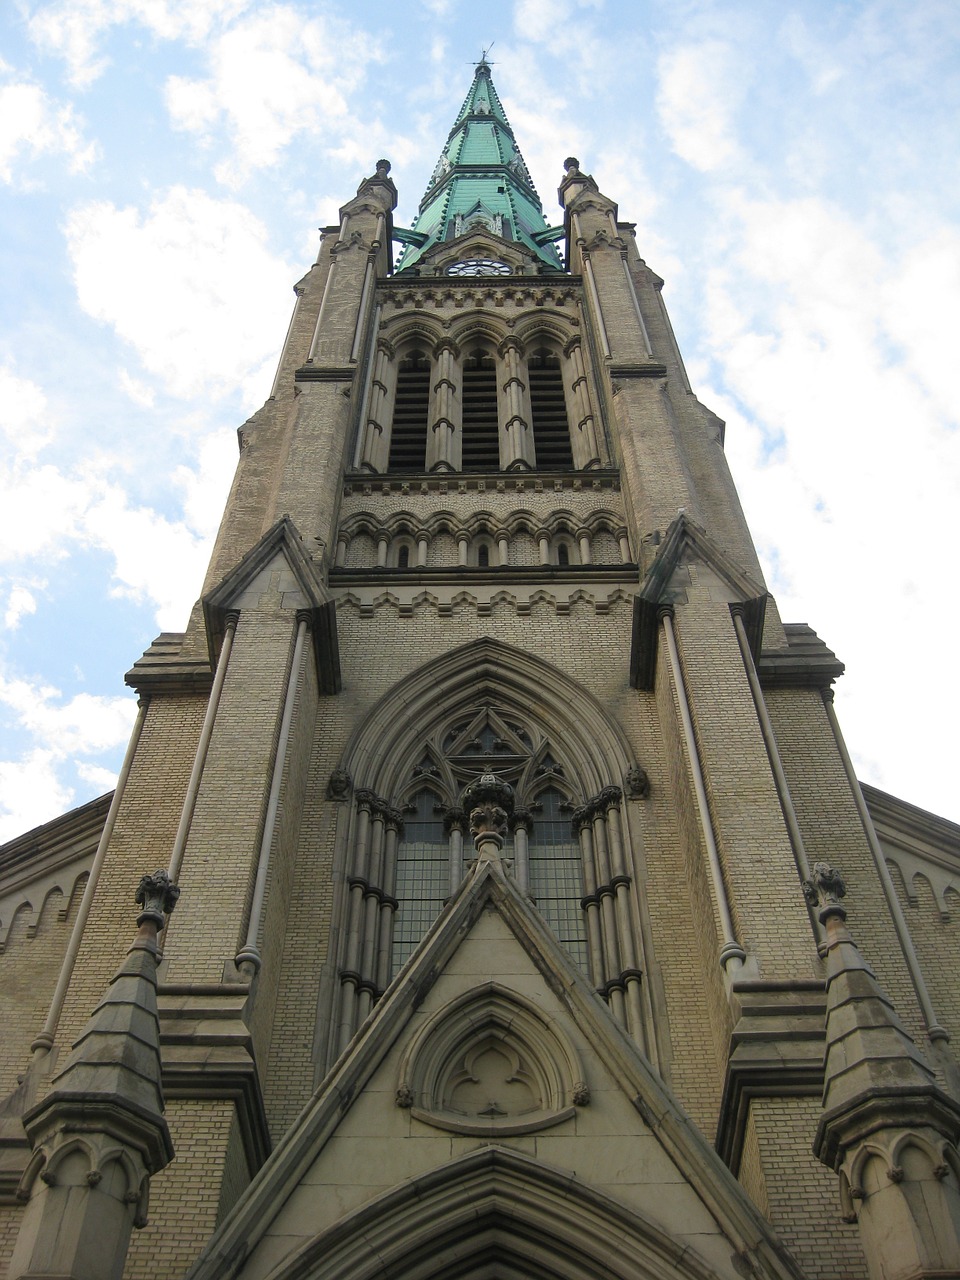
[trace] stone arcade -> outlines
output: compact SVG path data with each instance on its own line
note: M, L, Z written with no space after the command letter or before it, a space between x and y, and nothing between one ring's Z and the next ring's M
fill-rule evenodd
M115 792L0 848L0 935L4 1030L0 1052L0 1256L11 1277L236 1280L581 1280L867 1280L960 1277L960 1093L948 1034L960 1032L960 833L955 826L857 783L833 710L830 689L843 667L808 625L782 623L764 580L723 455L723 424L692 395L655 276L614 203L570 157L559 188L563 225L549 226L483 59L410 229L393 226L396 191L385 160L346 204L301 283L271 397L241 431L241 458L200 599L183 634L161 634L127 675L141 709Z

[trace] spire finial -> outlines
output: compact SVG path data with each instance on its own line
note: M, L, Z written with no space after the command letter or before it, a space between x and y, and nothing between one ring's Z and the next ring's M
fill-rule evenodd
M495 42L494 40L489 46L482 48L480 60L472 64L478 68L484 68L493 65L491 61L489 60L488 55Z

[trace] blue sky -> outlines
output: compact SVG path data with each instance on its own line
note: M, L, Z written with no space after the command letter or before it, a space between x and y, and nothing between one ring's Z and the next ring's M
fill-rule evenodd
M836 702L861 777L912 802L960 820L955 771L957 593L953 536L960 496L960 218L956 120L960 117L960 16L954 1L742 4L704 0L495 0L479 8L462 0L334 5L202 0L12 0L0 14L0 840L9 838L110 787L136 710L121 675L160 629L180 630L195 597L236 458L236 429L267 396L298 280L316 255L317 233L385 154L400 192L399 223L409 225L483 46L493 42L494 79L552 222L564 157L573 153L636 226L641 253L666 281L664 293L697 395L727 421L727 452L783 617L812 624L848 665Z

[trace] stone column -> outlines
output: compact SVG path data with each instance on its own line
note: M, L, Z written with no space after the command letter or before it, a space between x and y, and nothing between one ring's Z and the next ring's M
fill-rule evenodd
M434 350L436 379L433 385L434 408L426 462L428 471L451 472L460 470L462 451L462 412L460 400L460 350L451 339L443 339Z
M564 368L564 377L569 387L570 400L572 405L571 441L574 465L578 470L600 465L599 451L594 417L589 397L589 386L583 359L581 335L576 335L565 345L564 352L567 362Z
M444 829L449 838L450 854L450 896L457 892L463 878L463 837L467 822L466 815L462 808L451 807L444 812Z
M533 447L529 426L530 417L523 348L518 338L511 334L500 344L498 351L502 364L502 386L505 408L505 428L507 443L507 452L502 462L503 470L531 470L534 464Z
M370 390L369 406L360 465L365 469L380 473L387 470L390 438L390 416L396 382L395 351L391 344L384 339L378 339Z

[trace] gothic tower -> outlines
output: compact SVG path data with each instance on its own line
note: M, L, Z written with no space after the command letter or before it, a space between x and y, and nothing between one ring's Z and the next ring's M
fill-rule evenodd
M655 275L639 255L632 226L571 157L559 188L562 224L550 227L483 59L409 229L393 226L396 190L385 159L323 232L318 260L302 280L270 399L240 430L240 460L203 590L184 634L161 634L126 677L141 697L137 725L110 808L49 826L33 855L37 866L89 868L54 964L34 976L47 1021L13 1029L10 1056L24 1076L0 1109L0 1212L18 1276L521 1278L910 1277L960 1275L959 1108L947 1023L960 1014L956 967L920 968L948 944L916 942L832 711L831 686L844 668L808 625L783 623L771 598L723 454L723 423L692 394ZM957 860L956 831L878 796L889 840L943 868ZM157 867L137 942L125 961L135 885ZM50 1215L66 1224L52 1261ZM837 899L849 889L851 933Z

